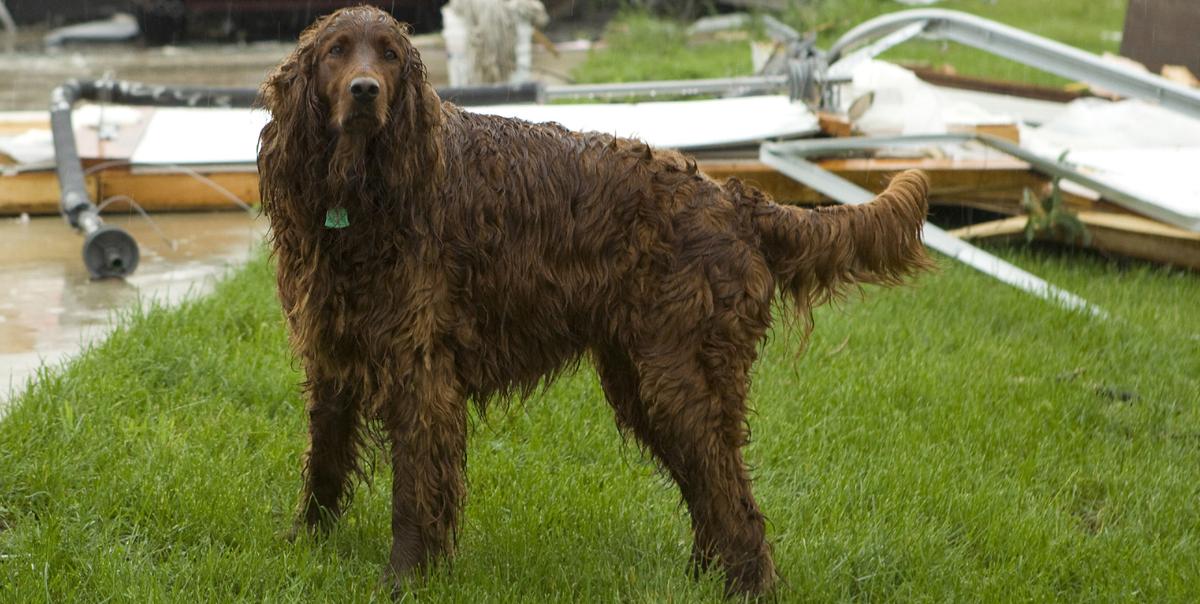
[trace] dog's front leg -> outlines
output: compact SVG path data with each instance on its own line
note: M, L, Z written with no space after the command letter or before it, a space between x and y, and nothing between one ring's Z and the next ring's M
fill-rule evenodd
M451 555L460 511L464 501L467 421L466 403L449 353L435 354L419 361L420 367L414 370L412 384L386 420L392 447L393 478L392 545L388 569L398 585L411 576L422 572L428 564Z
M339 517L350 496L349 488L351 475L358 467L360 432L362 419L359 410L359 402L350 388L333 380L310 372L309 397L307 408L309 423L309 447L304 457L303 470L303 487L301 492L298 516L292 534L301 529L327 528L331 522Z

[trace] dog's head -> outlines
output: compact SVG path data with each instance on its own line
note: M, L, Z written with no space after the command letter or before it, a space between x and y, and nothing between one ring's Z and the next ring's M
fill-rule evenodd
M426 71L418 51L410 41L408 26L397 21L384 11L370 6L359 6L339 10L316 21L302 33L296 49L272 73L260 90L263 103L276 119L289 112L304 110L313 122L308 127L324 127L331 135L369 138L389 127L417 127L420 118L435 119L440 111L440 100L427 82Z
M367 5L341 9L316 21L301 34L297 47L268 77L260 89L259 103L270 112L272 119L260 136L260 176L264 181L264 202L302 195L304 178L324 179L336 187L414 187L412 179L438 173L441 154L441 127L444 121L442 103L429 82L417 48L411 43L408 26L393 19L387 12Z

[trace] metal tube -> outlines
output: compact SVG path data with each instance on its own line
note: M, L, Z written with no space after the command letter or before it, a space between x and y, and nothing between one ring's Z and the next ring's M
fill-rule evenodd
M634 96L682 95L717 94L724 93L737 94L769 92L787 88L789 84L789 75L775 75L689 80L678 80L590 84L579 84L545 87L545 98L549 100L579 98Z
M881 37L915 23L925 23L924 36L953 41L982 50L1074 80L1083 81L1127 97L1138 98L1193 117L1200 120L1200 92L1155 75L1138 71L1124 65L1108 62L1093 54L1022 30L961 12L937 9L922 9L892 13L865 22L846 33L833 45L828 54L829 64L835 64L848 49L861 43Z
M85 236L82 254L85 265L93 278L124 277L136 270L140 256L136 241L122 229L104 224L99 215L99 211L90 198L76 146L71 117L72 106L82 95L83 87L80 82L72 80L57 88L52 93L50 112L52 133L56 159L56 170L59 182L61 211L67 222Z

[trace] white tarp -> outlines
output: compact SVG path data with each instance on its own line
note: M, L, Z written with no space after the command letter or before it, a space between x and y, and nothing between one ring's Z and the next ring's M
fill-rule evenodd
M1200 232L1200 180L1196 180L1196 171L1200 164L1200 121L1138 100L1111 102L1098 99L1081 99L1071 103L1059 117L1037 128L1022 128L1021 145L1043 157L1056 158L1066 151L1068 161L1097 180L1153 203L1156 209L1132 208L1184 228Z
M641 139L657 147L691 149L753 143L769 139L804 136L818 132L817 118L803 105L789 102L786 96L757 96L727 99L619 104L534 105L507 105L469 108L475 112L514 117L533 122L555 121L572 130L594 131ZM137 165L254 163L256 155L258 133L268 118L263 111L220 109L176 109L162 108L155 111L144 135L131 159Z

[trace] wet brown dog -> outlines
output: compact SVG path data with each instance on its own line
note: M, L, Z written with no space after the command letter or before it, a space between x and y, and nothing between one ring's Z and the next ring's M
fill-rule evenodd
M261 132L259 163L263 208L271 223L279 292L294 346L307 375L309 435L298 527L319 527L338 516L346 504L370 422L390 443L393 476L391 572L399 579L450 553L463 502L468 400L482 409L493 397L520 396L590 354L620 427L653 454L678 485L692 517L694 567L720 564L731 592L763 593L776 581L775 571L741 450L746 440L746 397L749 377L777 292L808 322L811 308L860 283L892 284L928 264L920 238L928 186L920 173L904 173L871 205L810 210L777 205L759 191L734 179L720 185L699 172L691 159L632 140L465 112L437 97L404 27L379 10L358 6L319 20L302 34L297 50L272 73L260 92L273 120Z

